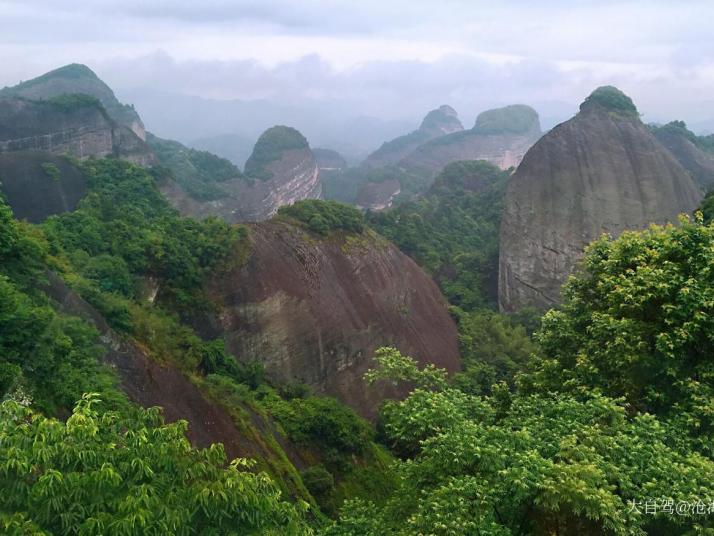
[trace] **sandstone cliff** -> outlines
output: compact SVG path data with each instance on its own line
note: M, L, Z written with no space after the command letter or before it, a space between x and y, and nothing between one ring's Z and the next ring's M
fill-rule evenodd
M93 96L100 101L110 117L119 125L129 128L144 142L146 138L143 122L133 107L120 103L109 86L108 86L87 66L79 64L71 64L54 70L28 81L23 82L15 86L0 90L0 97L23 97L30 100L46 100L66 94L81 94Z
M230 351L244 360L256 359L265 363L268 372L279 381L304 382L351 405L367 416L373 416L383 392L365 386L361 376L371 366L373 351L381 345L394 345L425 363L430 362L454 372L459 367L457 331L437 286L413 261L384 239L370 231L355 235L334 233L325 239L280 218L250 226L252 252L247 264L210 284L210 292L220 311L208 322L199 322L210 336L224 336Z
M517 166L526 152L541 135L538 113L526 105L512 105L502 108L485 111L479 115L472 129L437 138L427 143L422 144L401 160L400 166L406 170L433 178L449 163L462 160L485 160L503 169Z
M462 131L463 127L458 118L457 112L451 107L447 105L443 105L436 109L431 111L426 115L418 129L408 134L384 143L379 149L368 156L361 165L368 168L380 167L397 163L422 144L430 140L452 133Z
M696 182L705 190L709 190L714 184L714 146L711 142L707 143L706 138L699 137L687 129L686 124L680 121L675 121L661 127L654 129L654 133L657 138L677 159L683 167L689 171Z
M215 187L220 190L220 194L209 201L202 201L188 195L185 190L175 183L168 183L162 187L162 191L168 198L183 214L198 217L215 215L229 222L258 221L269 218L276 213L280 206L288 205L302 199L319 199L322 195L322 184L320 180L318 166L306 139L296 130L288 127L277 126L269 129L259 138L251 156L246 163L245 175L233 179L215 183Z
M9 153L0 153L0 192L5 196L17 219L38 223L52 215L74 210L79 202L86 194L88 190L84 174L69 159L40 151L20 151Z
M676 221L678 214L692 212L701 198L701 194L687 172L641 121L631 100L615 88L599 88L581 105L580 112L572 119L554 128L530 149L509 182L500 230L499 301L502 310L510 312L529 305L546 308L558 303L560 287L574 267L585 246L603 233L617 235L625 229L641 229L653 222Z

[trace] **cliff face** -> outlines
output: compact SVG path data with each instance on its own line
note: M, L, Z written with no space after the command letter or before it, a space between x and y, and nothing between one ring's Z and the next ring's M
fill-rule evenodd
M185 190L175 183L170 183L161 188L163 193L183 214L198 217L215 215L229 222L261 221L274 215L280 206L288 205L303 199L321 199L322 189L317 162L304 137L297 131L288 127L274 127L265 132L258 141L251 156L246 164L246 176L220 182L213 185L220 190L220 195L209 201L200 201L186 194Z
M362 375L371 366L373 351L381 345L394 345L423 362L432 362L451 371L458 370L458 349L456 328L446 309L446 305L435 283L410 259L389 242L370 231L357 235L335 235L322 239L280 219L251 226L252 254L247 264L212 283L210 293L221 310L209 323L213 336L224 335L231 352L245 360L255 359L264 362L268 373L279 380L304 382L353 406L366 416L374 416L377 405L386 392L364 386Z
M688 170L696 182L705 190L709 190L714 184L714 148L704 147L704 141L688 130L683 122L676 121L654 130L655 137L671 152L684 168Z
M119 125L127 127L142 141L146 140L144 125L136 111L132 107L120 103L111 89L87 66L78 64L71 64L46 73L39 77L0 91L0 97L21 97L31 100L46 100L66 94L81 94L93 96L100 101L110 117Z
M115 156L123 158L141 165L153 163L153 156L144 142L131 131L113 121L98 101L91 97L79 95L65 95L56 99L43 101L31 101L21 98L0 98L0 153L29 150L42 151L57 155L69 153L77 158Z
M517 166L526 152L541 135L540 125L538 115L532 108L524 105L513 105L507 107L483 112L477 119L474 128L437 138L416 148L402 159L400 166L409 171L433 178L449 163L462 160L485 160L503 169Z
M71 162L66 158L53 155L40 151L20 151L9 153L0 153L0 190L5 196L17 219L38 223L52 215L74 210L78 202L87 194L87 185L83 173Z
M462 131L463 127L455 110L447 105L443 105L436 109L431 111L426 115L418 129L408 134L385 143L376 151L369 155L361 165L368 168L375 168L398 163L400 161L422 144L430 140L452 133Z
M529 305L546 308L558 303L561 285L573 269L585 246L603 233L617 235L626 229L641 229L654 222L676 221L678 214L691 212L701 199L701 194L687 172L639 119L635 108L627 97L614 88L600 88L582 105L580 113L572 119L554 128L530 149L509 182L500 230L499 301L502 310L510 312Z

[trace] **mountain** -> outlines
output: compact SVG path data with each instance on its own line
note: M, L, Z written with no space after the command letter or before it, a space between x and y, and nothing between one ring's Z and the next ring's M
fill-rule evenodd
M246 162L244 174L224 180L211 182L212 191L208 199L198 198L190 192L193 185L187 189L178 182L169 182L163 185L162 190L167 197L183 214L202 218L213 214L229 222L265 220L275 214L280 206L288 205L302 199L319 199L323 193L317 163L306 139L301 133L291 127L275 126L265 131L257 141L251 155Z
M449 162L464 160L485 160L503 169L517 166L525 153L541 135L538 113L527 105L511 105L502 108L485 111L478 115L473 129L453 133L422 144L400 161L400 166L409 171L434 178Z
M143 122L133 107L119 102L111 88L100 79L89 67L79 64L70 64L51 71L31 80L0 90L0 97L20 97L31 100L46 100L66 94L81 94L93 96L100 101L110 117L118 124L129 128L142 140L146 139Z
M437 109L430 111L424 118L419 128L406 135L401 136L383 144L379 149L372 153L360 165L369 168L381 167L397 163L422 144L432 139L452 133L462 131L463 127L458 118L457 112L451 107L447 105L442 105Z
M702 196L689 174L641 121L636 108L629 98L613 86L597 88L582 104L576 116L551 130L528 151L509 183L501 222L499 272L499 303L502 310L512 311L531 305L544 309L559 302L561 285L574 268L586 245L604 233L616 235L627 229L643 229L651 223L675 221L680 213L689 213L696 207Z
M714 140L698 136L689 130L683 121L674 121L660 127L653 127L654 134L661 143L675 156L682 166L690 172L695 180L703 189L708 190L714 185Z
M541 135L538 114L530 107L523 105L512 105L503 108L485 111L479 115L473 128L468 130L458 129L444 135L425 137L417 131L399 141L401 150L393 149L389 152L390 144L383 146L385 153L399 158L396 163L388 164L388 159L373 158L374 162L382 162L381 167L370 167L358 177L351 179L352 184L357 183L354 203L365 209L380 210L389 207L399 198L408 199L415 195L421 195L428 190L437 175L451 162L473 160L485 160L503 169L516 166L526 151ZM430 123L428 115L421 128ZM433 128L426 131L435 133Z
M296 204L276 219L249 226L250 256L245 264L210 283L208 292L218 307L211 320L198 322L204 328L213 326L204 336L225 338L229 351L247 361L260 360L272 377L281 382L299 382L313 386L319 392L333 395L368 416L374 416L379 402L387 394L398 394L391 390L368 389L360 378L371 365L374 349L384 345L396 345L423 362L430 361L453 372L458 369L457 331L437 286L412 260L379 235L365 228L358 232L334 230L318 233L311 231L316 213L329 204L320 201L317 206ZM294 219L294 213L309 224L309 228ZM362 218L355 209L343 207L356 213L355 222Z

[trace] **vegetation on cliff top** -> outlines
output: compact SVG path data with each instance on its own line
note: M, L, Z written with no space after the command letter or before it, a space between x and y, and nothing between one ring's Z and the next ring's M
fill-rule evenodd
M500 134L516 134L525 133L539 125L539 117L537 113L534 109L526 105L518 104L485 111L479 114L472 131L479 134L485 134L489 135Z
M362 213L352 206L333 201L311 200L300 200L292 205L281 207L278 211L278 215L290 218L298 222L314 233L325 236L332 231L340 230L352 233L361 233L364 228L364 219Z
M631 98L614 86L601 86L594 90L585 100L580 106L581 111L589 108L593 105L597 105L605 109L616 113L620 113L624 115L638 117L638 111Z
M272 174L267 168L268 164L276 160L280 159L284 151L299 149L309 149L309 144L303 135L297 130L293 128L285 126L274 126L265 131L260 137L256 143L252 153L245 165L245 173L247 177L263 180L267 180L271 178Z

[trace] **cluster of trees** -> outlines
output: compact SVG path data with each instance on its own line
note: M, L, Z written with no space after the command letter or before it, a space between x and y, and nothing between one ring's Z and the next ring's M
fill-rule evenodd
M351 233L361 233L364 229L364 219L362 213L357 209L351 206L334 201L325 201L308 199L299 201L291 205L282 207L278 210L278 214L292 219L302 224L312 232L325 236L331 232L340 230Z
M710 532L714 526L714 461L712 449L713 352L714 284L714 227L684 220L680 226L652 227L649 231L624 233L618 240L600 239L588 249L581 273L565 286L563 308L547 313L537 334L532 358L515 380L515 390L503 382L495 384L487 396L481 396L448 381L443 373L432 367L419 371L414 361L389 348L378 353L379 368L368 376L370 380L408 381L417 386L406 400L387 402L380 415L386 439L401 459L394 467L400 485L384 505L361 501L346 502L340 520L325 532L331 536L385 534L689 534Z

